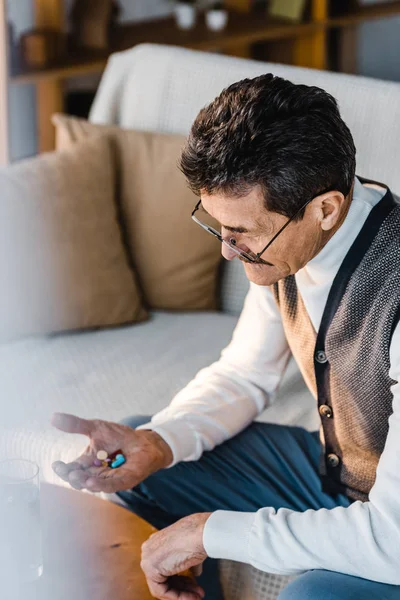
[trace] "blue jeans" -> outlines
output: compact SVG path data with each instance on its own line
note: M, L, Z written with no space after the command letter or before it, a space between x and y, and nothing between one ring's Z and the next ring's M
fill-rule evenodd
M330 496L322 491L318 471L320 445L318 432L310 433L301 428L254 422L249 427L209 452L205 451L199 461L181 462L171 468L158 471L130 490L118 493L119 497L126 502L131 510L158 529L168 526L185 516L200 512L211 512L217 510L255 511L268 505L278 509L284 507L298 511L349 505L351 501L344 495ZM400 586L392 586L329 571L313 570L295 579L278 595L280 600L400 600ZM196 579L206 592L205 600L223 600L218 574L218 564L215 559L207 558L203 565L203 574ZM150 420L150 415L126 418L123 423L134 428Z

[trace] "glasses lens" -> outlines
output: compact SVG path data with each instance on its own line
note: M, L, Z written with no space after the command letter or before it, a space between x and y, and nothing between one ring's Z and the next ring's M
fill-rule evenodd
M202 223L208 227L212 228L215 231L220 235L221 235L221 231L220 224L211 216L206 212L202 206L202 204L200 204L199 210L195 213L195 217Z
M257 258L255 254L251 252L248 252L235 245L234 245L227 240L222 240L224 244L232 250L239 256L248 262L256 262Z
M213 233L222 238L221 229L219 222L209 215L200 204L199 210L195 212L194 218L199 221L202 225L206 227L210 233ZM255 256L252 252L247 252L240 248L240 245L237 245L232 235L232 242L229 236L224 235L223 243L232 250L239 256L250 262L255 262Z

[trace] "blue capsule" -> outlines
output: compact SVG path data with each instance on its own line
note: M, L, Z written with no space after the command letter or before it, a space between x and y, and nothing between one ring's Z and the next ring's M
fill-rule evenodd
M111 468L117 468L124 464L126 461L125 457L121 454L118 454L115 459L111 464Z

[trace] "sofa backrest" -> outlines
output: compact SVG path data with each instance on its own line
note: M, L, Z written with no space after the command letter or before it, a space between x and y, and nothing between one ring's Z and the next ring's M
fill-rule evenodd
M327 90L338 100L342 116L352 132L357 149L357 174L368 178L387 183L395 193L400 194L400 170L397 166L400 135L400 84L361 77L243 59L161 45L143 44L125 52L114 54L110 58L90 114L90 120L99 123L115 123L127 128L174 133L187 133L199 110L230 84L246 77L253 77L268 72L284 77L296 83L319 86ZM248 286L240 261L234 260L224 266L221 284L221 301L223 310L237 314L241 309Z

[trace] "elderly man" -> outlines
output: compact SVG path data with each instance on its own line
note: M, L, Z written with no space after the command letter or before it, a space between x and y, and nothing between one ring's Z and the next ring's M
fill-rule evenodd
M181 159L181 170L200 199L191 217L220 241L224 258L241 260L251 286L231 342L218 361L202 371L158 415L132 417L123 424L83 420L70 415L54 414L53 424L64 431L84 433L91 439L85 454L71 464L55 463L55 471L75 488L118 493L131 509L161 530L144 543L141 564L153 595L159 599L216 600L221 598L214 558L224 558L247 563L267 572L300 575L279 595L280 600L400 599L400 469L398 463L400 435L400 206L386 186L355 176L355 148L350 131L341 118L335 99L320 88L297 85L270 74L232 84L197 115ZM292 352L306 382L317 402L321 423L320 433L253 421L272 400ZM127 461L119 470L91 466L97 449L124 449ZM203 564L203 574L196 579L176 575Z

